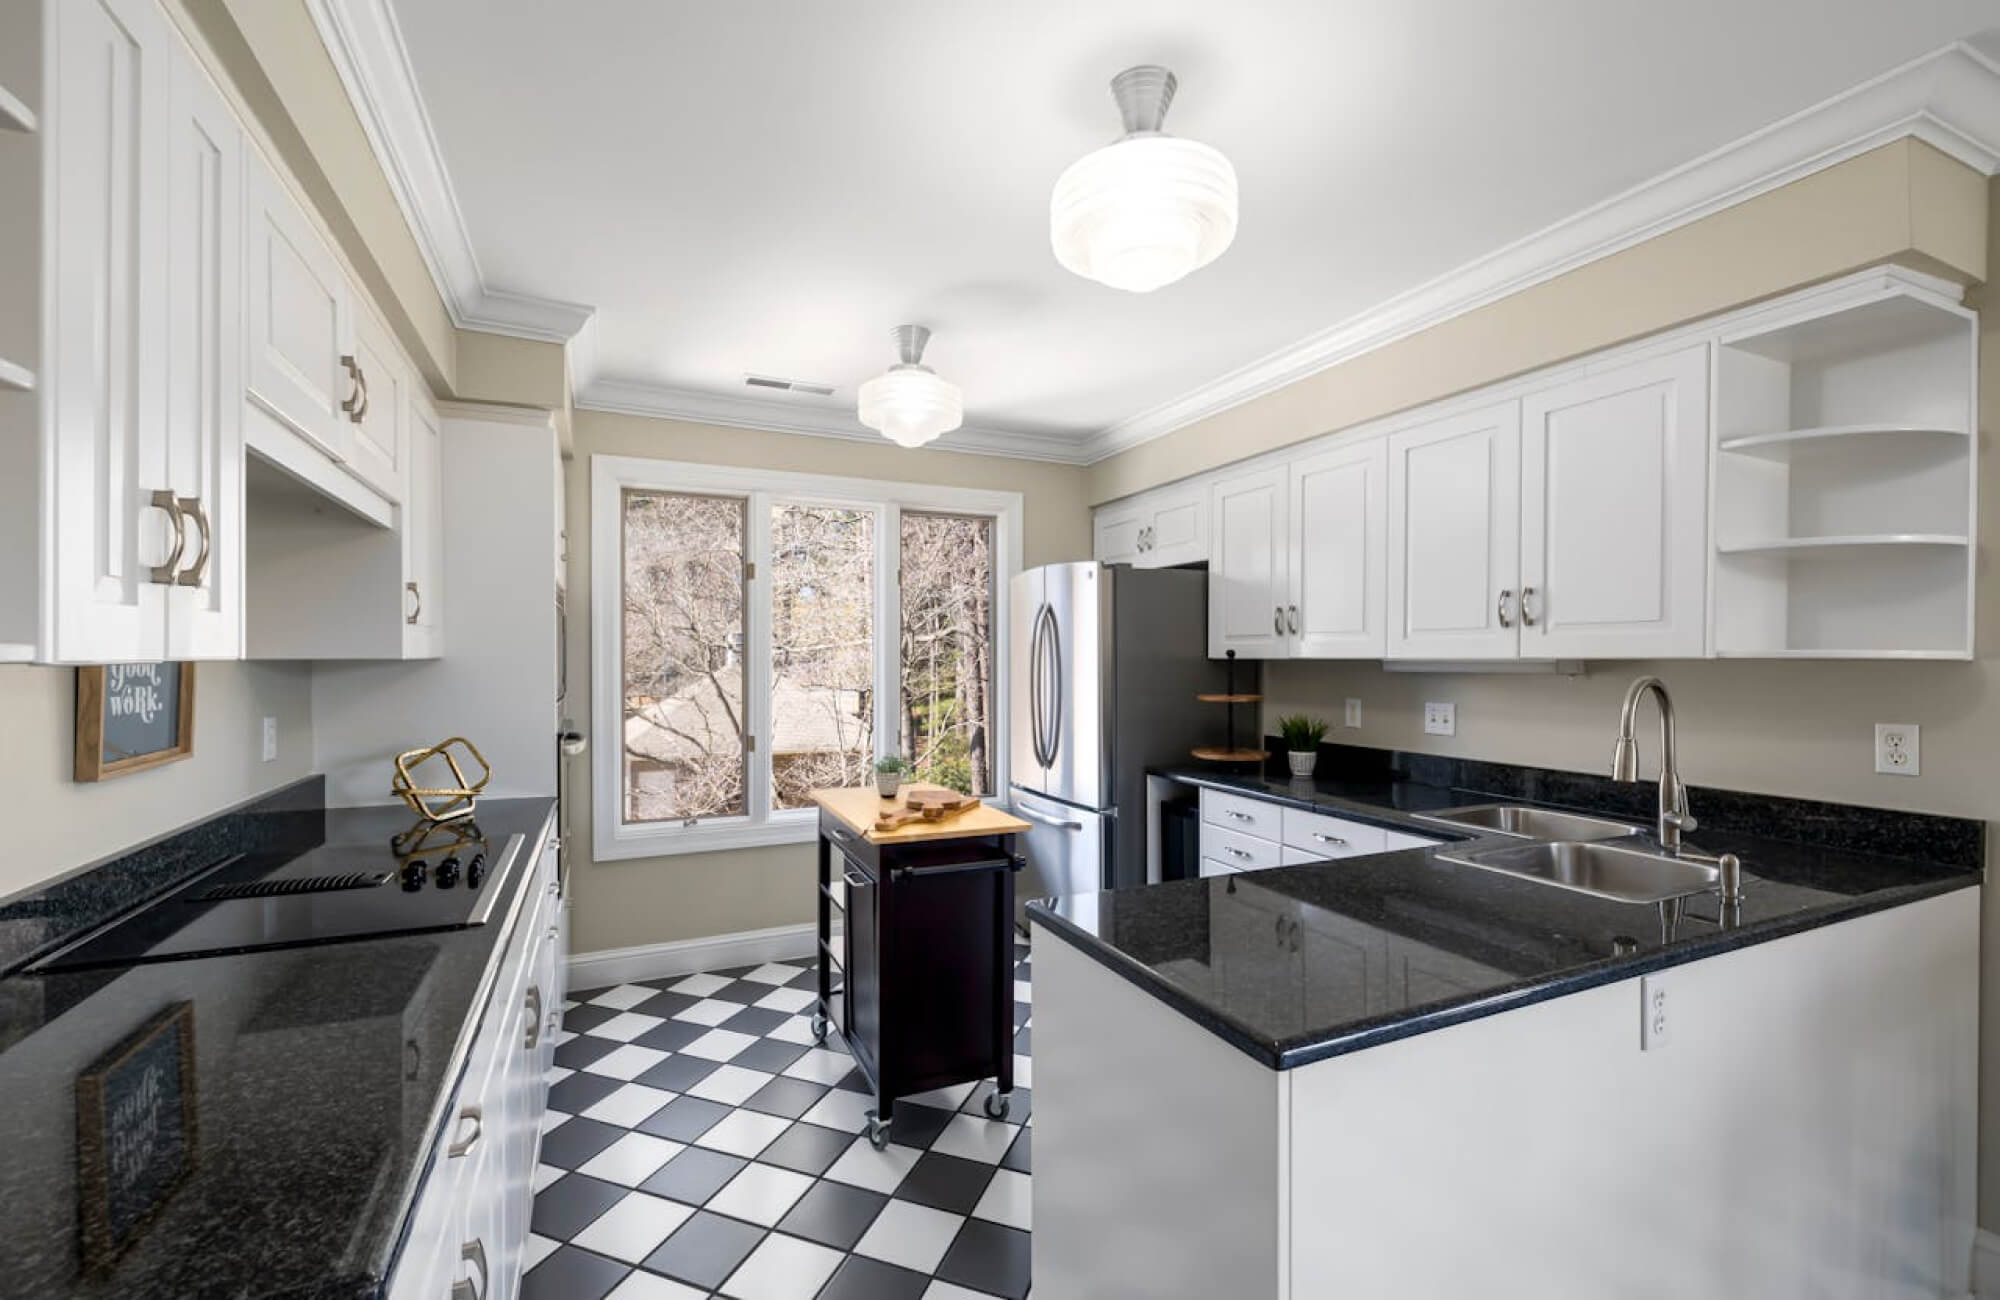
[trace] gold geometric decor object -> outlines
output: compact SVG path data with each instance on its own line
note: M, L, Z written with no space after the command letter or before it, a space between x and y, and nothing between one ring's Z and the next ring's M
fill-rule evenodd
M490 781L492 768L472 743L463 737L453 737L429 747L407 751L397 756L392 790L414 812L430 822L448 822L473 815L476 798ZM468 781L457 754L460 748L477 763L482 772L476 781Z

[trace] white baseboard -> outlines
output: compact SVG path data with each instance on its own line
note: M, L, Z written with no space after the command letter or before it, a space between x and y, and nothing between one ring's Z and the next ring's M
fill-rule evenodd
M1972 1273L1973 1290L1972 1295L1980 1300L2000 1300L2000 1233L1981 1228L1977 1231L1973 1246Z
M588 989L775 961L796 961L811 957L816 951L816 927L810 923L570 955L567 966L569 988Z

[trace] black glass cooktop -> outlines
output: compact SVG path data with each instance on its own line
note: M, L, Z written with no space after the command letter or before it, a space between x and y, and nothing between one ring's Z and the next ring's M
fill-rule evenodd
M232 855L212 864L166 894L34 964L33 970L78 969L324 943L357 938L456 929L485 923L522 851L522 837L514 834L503 844L491 845L473 820L441 825L418 824L402 834L370 842L328 842L301 851Z

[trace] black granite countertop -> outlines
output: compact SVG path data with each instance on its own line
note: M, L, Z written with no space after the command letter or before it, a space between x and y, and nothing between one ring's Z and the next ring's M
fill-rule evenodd
M1982 826L1978 822L1694 789L1691 807L1715 813L1688 842L1703 853L1735 852L1744 861L1745 899L1727 912L1716 895L1696 896L1676 919L1659 907L1623 904L1443 860L1436 849L1416 849L1048 900L1028 907L1033 922L1273 1069L1289 1068L1982 883ZM1652 784L1601 789L1597 778L1489 765L1395 763L1371 772L1370 761L1319 780L1172 768L1154 774L1445 839L1453 832L1418 819L1426 811L1505 798L1633 817L1634 794L1655 798ZM1928 850L1929 858L1884 853L1883 846Z
M531 857L554 804L552 799L482 799L476 819L492 844L521 833L525 855L500 885L507 893L488 924L463 930L152 963L126 968L0 978L0 1258L0 1296L190 1300L197 1297L363 1298L377 1296L399 1248L399 1234L477 1027L473 1022L532 874ZM197 1141L192 1171L137 1240L106 1273L84 1275L80 1256L76 1078L159 1012L181 1002L194 1008ZM109 894L127 905L167 880L143 862L106 864L108 885L77 875L46 897L0 903L0 951L13 958L35 946L21 936L38 914L77 918L78 893ZM382 843L413 821L402 808L334 810L292 808L287 833L316 828L329 843ZM210 829L201 847L210 850L220 832ZM160 851L189 854L177 840Z

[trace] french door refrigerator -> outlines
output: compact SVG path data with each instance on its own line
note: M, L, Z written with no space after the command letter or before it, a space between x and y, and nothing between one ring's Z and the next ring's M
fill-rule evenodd
M1213 740L1222 716L1194 696L1223 689L1224 665L1207 657L1206 573L1198 570L1140 569L1083 562L1041 567L1018 574L1011 583L1008 651L1010 790L1012 809L1034 826L1024 837L1027 868L1017 886L1017 908L1031 898L1141 885L1147 882L1146 768L1188 762L1190 748Z

